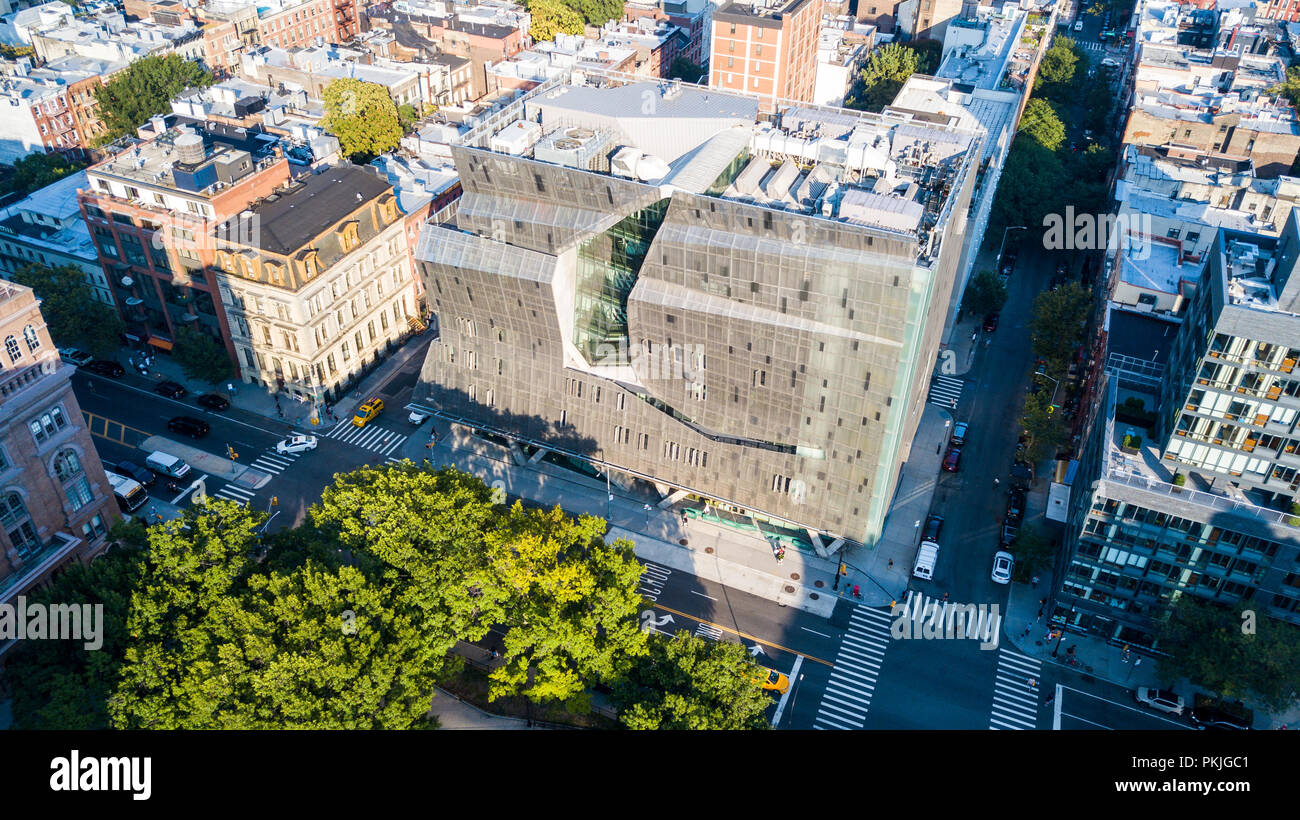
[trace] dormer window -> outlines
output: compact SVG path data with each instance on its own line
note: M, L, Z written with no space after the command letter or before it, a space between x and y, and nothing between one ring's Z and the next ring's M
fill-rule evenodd
M304 279L312 279L320 273L319 258L317 252L313 249L308 249L299 254L298 259Z
M342 249L346 253L351 251L359 244L358 231L358 222L355 220L351 220L341 225L337 232Z

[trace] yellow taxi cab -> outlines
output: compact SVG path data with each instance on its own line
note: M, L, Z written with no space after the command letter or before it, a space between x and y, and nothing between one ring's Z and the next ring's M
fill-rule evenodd
M789 687L789 681L787 676L774 670L763 668L764 676L755 680L760 683L762 689L768 691L775 691L781 694L785 694Z
M377 417L384 408L384 402L380 399L376 397L369 400L360 406L357 410L352 420L352 424L358 427L363 427L370 421Z

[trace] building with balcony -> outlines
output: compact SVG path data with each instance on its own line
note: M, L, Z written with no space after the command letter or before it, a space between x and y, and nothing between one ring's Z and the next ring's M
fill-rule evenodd
M71 387L70 378L74 368L62 363L46 328L37 300L30 289L0 280L0 434L0 603L9 604L19 595L39 585L70 560L88 561L105 549L107 531L121 515ZM0 644L0 654L10 647Z
M418 313L407 225L392 187L370 169L342 164L305 177L251 205L218 229L215 257L216 280L241 367L242 381L281 390L303 401L335 401L398 345Z
M169 351L181 326L204 332L225 347L233 360L235 353L216 288L212 235L214 228L289 181L290 165L280 149L280 137L262 131L206 123L166 128L160 116L151 124L152 140L121 140L113 157L86 170L87 187L79 193L80 206L131 340Z
M980 135L942 122L897 118L607 73L575 72L545 83L473 127L450 147L464 192L456 207L440 213L422 232L416 258L442 335L430 346L415 399L465 424L608 471L613 481L650 481L672 502L689 494L783 527L811 531L815 547L827 553L849 540L875 544L915 432L950 302L980 149Z

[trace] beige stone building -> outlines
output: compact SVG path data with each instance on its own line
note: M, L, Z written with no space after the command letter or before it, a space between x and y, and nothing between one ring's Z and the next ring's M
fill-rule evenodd
M342 164L302 179L263 199L217 229L215 260L218 284L244 382L262 385L304 401L333 401L396 347L403 335L419 322L412 262L397 199L390 185L368 169Z

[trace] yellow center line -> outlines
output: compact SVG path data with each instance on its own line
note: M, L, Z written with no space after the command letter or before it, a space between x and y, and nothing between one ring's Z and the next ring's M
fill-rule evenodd
M716 628L779 650L802 656L808 659L825 665L833 668L833 663L819 658L743 632L728 627L722 624L704 620L696 616L673 609L657 602L651 602L651 606L674 614L694 620L700 623L708 624Z

